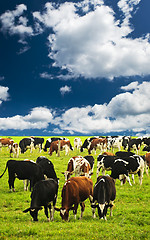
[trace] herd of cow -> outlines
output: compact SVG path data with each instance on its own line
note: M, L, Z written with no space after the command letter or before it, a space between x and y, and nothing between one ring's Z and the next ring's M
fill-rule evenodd
M8 180L10 190L15 192L14 184L15 178L17 178L24 181L24 190L26 190L30 181L31 201L30 207L23 212L29 212L35 222L38 220L38 212L44 205L45 214L48 220L54 221L54 210L59 211L63 220L69 220L69 211L72 209L76 219L78 205L80 204L81 208L81 214L80 218L82 218L85 207L84 201L89 198L94 219L95 217L95 210L98 209L98 216L106 220L107 209L110 208L110 217L112 214L113 202L116 196L115 180L119 179L122 185L127 180L131 186L129 174L132 174L132 179L134 184L134 174L138 174L140 184L142 185L144 170L145 169L148 176L148 168L150 168L150 138L113 137L92 137L86 139L83 144L80 138L74 138L74 147L83 152L85 148L88 150L89 155L83 157L79 156L72 157L69 159L66 171L61 173L65 175L65 183L62 189L61 200L61 208L57 208L56 204L59 184L59 180L55 171L53 163L47 158L44 155L37 158L36 162L29 160L11 160L7 161L5 170L0 177L1 178L8 168L9 179ZM67 155L73 148L69 140L65 138L51 138L47 139L44 148L41 147L44 142L44 138L39 138L32 137L28 138L23 138L18 144L9 138L0 138L0 147L8 145L11 156L12 152L14 157L18 157L20 151L23 155L29 147L31 152L38 146L40 152L49 150L50 157L54 151L59 155L61 150L64 150ZM100 153L97 158L97 180L94 186L90 176L93 174L94 162L94 158L91 154L92 150L100 149ZM138 155L141 145L145 143L143 151L149 151L143 156ZM111 171L111 176L105 175L105 171L109 170ZM114 155L114 150L116 147L118 151ZM102 170L102 176L99 176L101 168ZM48 208L50 213L50 217L49 219ZM70 176L75 173L75 177ZM132 147L134 152L131 152Z

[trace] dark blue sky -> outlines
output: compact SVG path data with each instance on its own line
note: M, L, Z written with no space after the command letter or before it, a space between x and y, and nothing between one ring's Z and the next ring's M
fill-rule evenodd
M0 135L100 135L117 134L122 135L127 134L138 135L149 134L149 122L144 119L149 118L150 110L150 98L147 92L150 90L149 79L150 72L149 63L150 58L149 23L150 18L149 14L150 4L149 0L141 1L131 1L130 5L125 1L73 1L40 1L36 0L30 1L6 1L0 2Z

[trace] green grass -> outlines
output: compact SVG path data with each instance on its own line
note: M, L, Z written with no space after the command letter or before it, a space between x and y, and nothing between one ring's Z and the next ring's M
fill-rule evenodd
M116 181L116 186L117 194L115 202L115 207L113 210L113 215L110 219L108 211L107 217L107 221L99 220L98 215L96 219L92 219L92 214L90 205L87 199L85 203L86 206L82 221L78 219L80 215L80 208L78 209L77 220L75 220L72 211L70 211L70 218L69 222L63 222L58 212L55 212L54 218L54 222L47 222L47 220L43 210L39 211L39 222L33 222L29 213L23 213L23 211L30 206L30 192L24 192L23 187L23 182L17 179L15 181L16 193L9 193L8 180L8 170L0 180L0 239L54 239L56 240L63 239L67 240L90 239L124 240L131 239L135 240L140 239L150 239L150 179L144 172L143 185L139 185L138 177L136 175L135 178L136 184L131 187L127 182L124 186L121 186L119 180ZM58 194L57 207L60 207L61 201L61 192L64 182L64 177L61 172L66 171L68 160L73 156L80 155L84 156L87 155L87 150L80 154L77 150L70 152L69 156L65 156L64 152L61 152L61 156L57 157L55 153L50 157L47 153L42 152L40 154L37 149L32 153L28 150L26 153L19 156L19 160L24 159L36 160L37 157L43 155L49 158L53 162L57 175L60 179L59 189ZM3 172L7 162L10 158L9 153L5 147L0 153L0 176ZM94 173L92 178L94 184L96 181L96 166L97 162L96 159L99 153L98 149L96 154L94 154L95 162ZM14 141L18 142L24 137L13 137ZM72 145L74 137L68 137L70 138ZM80 137L83 140L87 137ZM142 155L146 153L141 152ZM49 137L45 137L46 140Z

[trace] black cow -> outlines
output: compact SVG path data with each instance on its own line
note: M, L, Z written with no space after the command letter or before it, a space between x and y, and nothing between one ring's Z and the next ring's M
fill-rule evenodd
M30 215L32 216L33 220L34 221L38 221L38 211L42 209L42 206L44 206L46 216L48 221L53 221L54 219L54 208L56 204L58 189L58 183L56 180L52 179L46 179L48 180L43 180L36 183L33 189L31 196L31 203L30 208L27 209L22 212L26 212L30 211ZM50 220L49 218L48 209L49 207L50 215Z
M85 148L89 149L88 148L92 140L97 138L99 137L90 137L92 138L88 138L86 139L81 147L80 151L83 152L84 147Z
M21 153L25 153L29 147L30 149L30 151L31 153L34 147L34 139L30 138L23 138L21 141L20 139L19 146L21 150Z
M52 162L50 160L43 156L41 156L37 158L36 163L41 166L42 170L43 170L43 174L46 175L47 178L52 178L56 180L57 180L57 176L55 170L54 171L54 166Z
M143 158L137 155L133 155L135 156L132 156L122 159L119 158L114 160L114 163L111 171L111 175L110 175L112 178L117 179L117 178L123 181L124 175L131 186L132 186L131 182L130 181L129 174L134 174L138 173L140 185L142 185L142 182L144 170L144 162ZM122 176L123 174L123 178Z
M47 151L47 149L50 148L51 143L55 141L62 140L69 140L66 138L58 137L54 137L52 138L48 138L46 141L46 143L43 149L46 153ZM70 149L73 150L73 148L71 144L70 145Z
M106 174L105 173L105 171L110 171L112 169L114 162L114 160L118 158L117 156L111 156L107 155L109 156L105 155L99 155L97 159L97 179L101 168L102 168L102 175Z
M111 177L107 176L99 176L96 183L94 187L93 196L93 200L91 205L93 214L93 218L95 218L95 209L98 208L98 214L100 219L101 219L105 218L103 219L107 220L106 217L107 211L109 207L110 209L110 216L112 216L113 201L115 200L116 196L116 192L115 183L113 179Z
M42 169L39 165L33 162L29 161L22 161L12 160L8 160L6 166L6 167L3 173L0 177L0 178L3 176L7 169L8 168L9 179L8 181L10 190L12 191L12 188L14 192L15 191L14 184L15 178L18 178L19 180L23 180L27 179L30 180L30 191L31 189L37 181L44 180L44 177Z
M40 153L42 149L42 145L44 142L44 138L34 137L30 137L34 140L33 144L34 142L34 148L37 148L38 146Z
M150 146L145 146L142 151L145 151L150 152Z

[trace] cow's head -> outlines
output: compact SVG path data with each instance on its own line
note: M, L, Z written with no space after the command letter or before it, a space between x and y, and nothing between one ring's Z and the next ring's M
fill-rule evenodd
M35 208L29 208L23 211L25 213L29 211L30 211L30 215L32 216L33 220L34 221L38 221L38 211L42 209L42 207L39 207Z
M55 210L60 212L60 217L61 215L62 220L67 221L69 220L69 211L74 209L72 208L74 207L68 208L70 209L62 208L56 208L55 206Z

